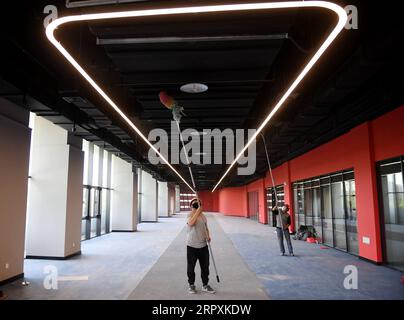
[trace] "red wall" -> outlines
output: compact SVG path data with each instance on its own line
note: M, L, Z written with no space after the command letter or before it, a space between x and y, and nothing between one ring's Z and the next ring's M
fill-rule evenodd
M401 155L403 155L404 145L404 134L403 130L404 124L404 105L402 107L384 115L376 120L371 122L370 124L372 135L375 160L378 161Z
M229 215L246 217L248 212L247 207L247 197L246 186L241 186L243 187L226 188L218 191L218 211L226 215Z
M212 212L217 212L218 210L218 193L216 192L212 193L211 191L202 191L198 193L198 195L202 203L203 207L204 210Z
M247 185L247 192L251 192L256 191L258 192L258 197L259 205L258 203L259 215L259 222L262 223L268 223L267 219L266 206L266 200L264 179L259 179Z
M379 216L375 162L404 154L404 105L372 121L364 123L354 128L345 134L273 169L275 184L278 185L283 183L285 187L285 202L290 204L293 221L294 216L292 182L346 169L353 168L355 173L356 195L357 201L359 256L378 262L382 262L381 240ZM267 223L265 196L265 188L272 185L269 172L264 179L260 179L249 184L244 187L222 189L214 193L217 198L218 205L214 206L213 194L211 202L213 211L218 211L224 214L243 216L247 216L247 191L259 191L260 223ZM362 237L370 237L370 245L362 244Z

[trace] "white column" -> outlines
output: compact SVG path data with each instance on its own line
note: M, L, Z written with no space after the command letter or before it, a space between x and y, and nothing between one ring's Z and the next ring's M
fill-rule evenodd
M139 199L139 193L138 188L139 186L138 179L139 181L138 170L135 166L132 166L133 186L133 191L132 195L133 201L132 200L133 206L133 210L135 227L136 231L139 220L139 213L138 209L139 205L138 203Z
M70 134L65 130L55 125L42 117L35 117L31 148L29 192L26 244L26 257L46 257L65 258L71 255L79 253L81 249L81 224L83 193L82 188L84 155L81 149L82 140Z
M129 232L136 231L137 222L136 211L133 200L134 190L134 179L131 164L115 156L112 156L112 182L111 209L111 230L114 231Z
M177 184L175 187L175 212L180 212L180 188Z
M169 216L171 216L175 214L175 186L172 184L168 184L168 212Z
M161 217L168 217L169 215L169 210L168 206L169 202L168 195L168 189L167 182L164 182L158 181L158 216Z
M148 173L142 170L141 179L141 222L158 222L157 203L157 181Z
M0 181L0 282L21 276L23 273L26 211L30 141L31 131L28 126L29 122L29 112L0 97Z

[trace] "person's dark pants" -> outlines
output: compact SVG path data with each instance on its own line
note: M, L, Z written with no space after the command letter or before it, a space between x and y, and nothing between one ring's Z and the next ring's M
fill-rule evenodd
M209 252L207 244L204 248L194 248L187 245L187 268L188 282L190 285L194 285L195 279L195 266L198 259L201 271L201 275L203 286L207 285L209 281Z
M290 255L291 254L293 254L293 249L289 232L289 230L287 229L282 232L282 229L278 227L276 228L277 232L277 235L279 242L280 249L281 253L285 253L285 249L284 245L283 236L285 236L285 237Z

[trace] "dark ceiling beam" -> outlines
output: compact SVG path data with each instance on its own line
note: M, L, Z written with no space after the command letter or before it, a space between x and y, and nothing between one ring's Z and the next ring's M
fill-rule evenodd
M122 81L113 85L118 86L130 86L133 91L146 89L157 90L154 88L158 87L162 88L166 88L171 86L178 87L184 84L184 81L160 82L138 82ZM204 81L205 84L212 86L219 86L217 85L225 86L228 88L232 88L232 86L239 85L243 86L244 85L254 85L260 87L262 86L262 84L274 82L274 79L256 79L234 80L229 79L217 80L212 80L214 79L208 81ZM158 81L160 79L153 79Z
M195 70L189 71L172 71L150 72L122 72L122 77L121 86L143 85L147 84L148 85L152 84L158 86L159 84L170 83L181 84L195 82L210 83L251 82L260 83L271 82L272 80L267 79L268 70L263 69L247 69L219 71L212 70L212 71Z
M209 106L209 112L227 112L234 111L236 112L241 111L245 111L246 107L247 106L237 106L225 105L227 106L219 105L212 105L214 106ZM161 105L162 106L152 106L154 107L149 106L145 108L142 114L144 114L156 112L169 112L165 107ZM198 112L206 112L206 107L196 107L193 105L187 105L186 111Z
M186 109L188 105L193 106L191 107L205 108L205 110L209 110L213 106L227 107L231 107L235 105L240 106L244 105L247 109L251 106L255 99L251 98L227 99L221 99L213 98L209 99L197 100L198 99L190 100L176 99L177 102ZM142 104L144 109L147 109L149 107L161 107L164 111L164 105L163 107L159 100L154 101L144 101Z
M173 95L176 100L181 100L185 101L188 100L192 101L196 100L213 99L213 98L220 99L235 99L242 98L255 99L257 92L243 92L241 88L241 90L234 91L212 92L208 88L208 91L201 93L193 93L175 92ZM146 101L157 101L158 97L157 91L152 94L137 94L137 100L141 102Z
M131 38L97 38L96 41L97 45L118 45L133 44L170 43L197 42L214 42L221 41L219 42L230 41L245 41L268 40L281 40L289 38L287 33L281 33L279 34L255 35L242 35L220 36L178 37L165 37Z

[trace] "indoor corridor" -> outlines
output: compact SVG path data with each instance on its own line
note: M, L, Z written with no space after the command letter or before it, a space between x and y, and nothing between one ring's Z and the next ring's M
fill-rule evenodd
M200 300L211 299L230 300L235 299L252 300L277 299L404 299L404 287L400 282L402 273L386 267L373 264L341 251L318 244L310 244L302 241L292 240L296 256L280 256L276 236L273 228L242 217L230 217L215 213L208 213L208 221L212 237L212 248L220 278L220 283L216 282L212 261L210 268L210 283L218 292L214 295L200 292L201 284L198 266L196 270L196 285L199 293L192 295L187 292L185 236L186 238L185 214L181 213L168 218L160 218L158 223L140 223L137 232L115 232L82 242L82 255L66 260L45 260L25 259L25 280L29 282L29 286L21 286L22 279L1 287L10 299L151 299L168 300L191 299ZM358 289L344 289L345 266L355 266L358 271ZM46 266L56 266L58 281L57 289L45 288L47 281Z

